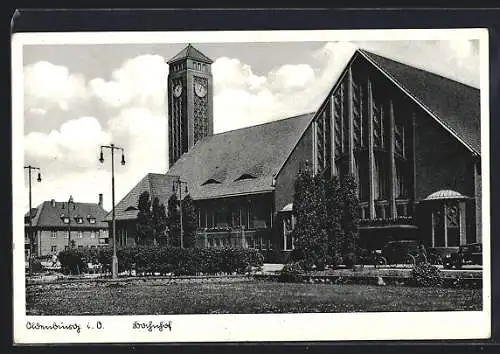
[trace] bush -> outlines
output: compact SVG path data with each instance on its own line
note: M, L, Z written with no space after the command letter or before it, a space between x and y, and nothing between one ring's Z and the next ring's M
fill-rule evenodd
M34 258L30 260L31 264L31 271L34 273L41 273L43 268L40 260Z
M135 268L137 273L156 273L165 274L172 273L176 275L219 274L230 274L235 273L242 274L249 271L253 267L259 267L263 265L263 256L257 249L210 248L212 249L163 247L140 246L119 248L117 252L119 271L130 271ZM111 271L112 253L112 248L94 249L85 248L62 251L58 256L64 271L73 273L84 272L88 270L87 263L101 264L105 270Z
M343 262L345 266L349 268L353 267L356 263L356 255L354 252L350 252L346 254L345 255L343 258Z
M280 281L287 282L301 282L302 280L302 276L304 273L304 271L302 267L299 262L293 262L285 265L281 271L279 277Z
M85 249L71 249L60 252L58 257L60 262L63 273L78 274L83 273L88 271L88 263L93 263L94 257L98 253L94 253L94 249L83 248Z
M412 275L413 283L418 286L429 287L440 286L442 283L441 273L439 269L435 266L428 263L422 263L415 266L412 271Z

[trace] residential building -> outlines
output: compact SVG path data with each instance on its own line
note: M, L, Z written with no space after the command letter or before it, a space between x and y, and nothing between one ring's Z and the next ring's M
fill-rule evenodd
M45 201L35 208L32 209L32 226L31 230L35 235L35 256L44 256L56 254L70 246L70 241L76 247L101 247L109 244L108 224L103 221L108 212L102 208L103 199L102 194L99 194L99 203L86 203L76 202L70 203L68 208L68 202L60 202L53 199L49 201ZM29 221L29 214L25 214L25 245L26 255L29 256L29 240L27 235L30 230ZM69 231L71 234L71 241L69 238Z

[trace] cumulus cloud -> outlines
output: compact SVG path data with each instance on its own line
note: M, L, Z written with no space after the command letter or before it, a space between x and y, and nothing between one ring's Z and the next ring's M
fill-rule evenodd
M92 165L96 160L97 149L100 144L107 143L110 139L110 135L104 131L98 121L93 117L82 117L77 119L71 120L62 124L59 130L53 130L48 133L32 132L26 135L24 139L24 149L26 157L31 158L48 163L56 161L68 170L77 168L84 169Z
M215 61L213 70L215 90L214 105L214 131L219 132L257 124L316 110L346 64L356 47L349 43L329 43L320 50L311 54L311 62L299 64L286 64L269 71L266 75L259 76L254 74L250 65L246 64L235 58L220 58Z
M168 66L162 56L156 55L142 55L125 61L122 66L112 73L112 80L107 81L102 78L96 78L90 81L89 85L92 93L106 104L115 108L119 108L139 105L148 107L151 111L160 112L164 110L164 104Z
M84 76L80 74L70 73L68 67L56 65L46 61L39 61L24 67L24 88L25 106L33 113L44 116L49 109L53 108L57 108L64 111L68 111L73 103L88 97L88 93Z

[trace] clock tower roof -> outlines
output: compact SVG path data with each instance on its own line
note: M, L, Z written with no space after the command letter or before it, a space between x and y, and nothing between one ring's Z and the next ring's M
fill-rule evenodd
M190 44L187 45L187 46L167 62L168 64L189 58L209 64L213 64L213 60L208 57L202 53L197 49Z

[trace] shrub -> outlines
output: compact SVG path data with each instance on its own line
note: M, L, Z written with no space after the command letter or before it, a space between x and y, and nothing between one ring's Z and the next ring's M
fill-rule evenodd
M242 274L249 271L253 267L263 266L264 257L257 249L210 248L212 249L164 247L138 246L140 247L126 247L117 249L119 272L131 271L134 267L137 273L156 273L165 274L172 273L176 275L196 275L201 273L213 275L223 273L228 274L237 273ZM101 264L105 270L111 271L112 253L112 248L94 249L85 248L67 250L60 253L59 257L63 271L73 273L84 272L88 270L87 263Z
M91 262L93 255L93 249L85 248L87 249L71 249L60 252L58 257L60 262L63 273L78 274L88 271L88 263Z
M442 284L442 280L440 270L435 266L428 263L422 263L415 266L412 271L412 275L413 283L418 286L430 287L439 286Z
M354 252L350 252L346 254L345 255L343 258L343 262L345 266L349 268L353 267L356 263L356 256Z
M30 258L31 266L31 271L34 273L41 273L43 268L40 260L38 259L32 258L31 260Z
M287 263L283 268L280 273L279 277L280 281L287 282L301 282L304 271L302 267L299 262L293 262L291 263Z

